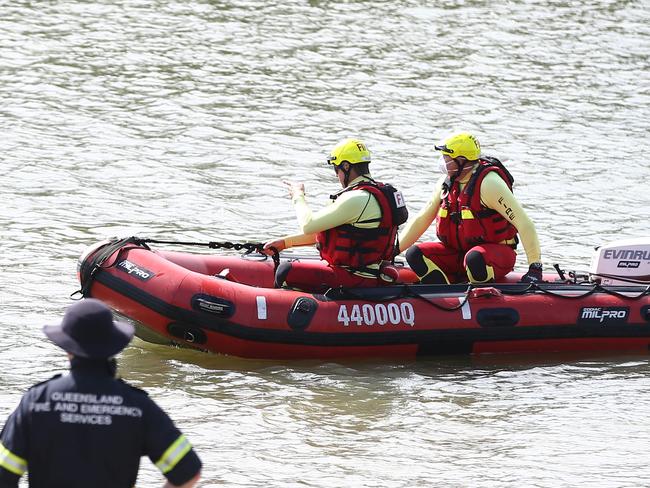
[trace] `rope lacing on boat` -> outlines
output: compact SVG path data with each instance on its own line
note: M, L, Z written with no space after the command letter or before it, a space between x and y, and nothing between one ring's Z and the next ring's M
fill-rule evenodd
M201 246L208 247L212 249L224 249L245 250L244 254L250 254L253 252L263 253L264 244L260 243L235 243L227 241L221 242L212 241L208 242L175 241L161 240L131 236L126 238L118 238L112 240L97 251L91 260L81 263L80 274L80 278L81 288L71 294L71 298L76 299L80 299L88 296L89 290L95 275L99 269L106 268L104 265L105 261L118 250L120 254L125 251L137 247L142 247L150 251L148 244L162 244L192 246ZM276 270L280 263L280 258L278 250L271 246L273 263ZM134 245L131 247L127 247L129 243ZM114 263L118 262L117 258Z

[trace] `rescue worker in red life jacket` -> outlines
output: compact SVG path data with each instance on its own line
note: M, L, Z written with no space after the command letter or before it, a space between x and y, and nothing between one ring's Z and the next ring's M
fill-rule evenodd
M479 142L472 134L461 132L453 135L434 148L442 153L445 175L440 178L427 205L406 225L399 236L400 250L406 250L406 260L424 284L441 284L468 281L472 283L485 283L501 279L514 268L516 257L515 249L520 238L526 253L529 269L522 278L522 282L537 282L542 280L541 250L534 225L512 193L512 176L496 158L482 157ZM435 219L438 241L414 244Z
M395 255L398 226L406 221L408 213L401 193L390 185L377 182L371 178L369 170L372 155L364 143L357 139L346 139L333 148L327 162L333 166L343 190L330 197L334 203L313 214L305 199L305 191L303 183L286 183L296 211L301 232L268 242L263 247L268 250L275 248L278 252L291 247L317 244L323 261L313 260L299 260L281 263L276 272L275 287L283 286L321 293L332 287L369 287L387 284L396 278L395 268L379 266L386 261L392 261Z
M0 488L18 487L20 477L28 471L30 488L130 488L135 486L141 457L146 454L167 479L164 487L192 488L200 477L201 462L189 442L163 410L143 391L130 385L115 377L117 363L112 358L130 342L135 330L131 324L114 321L110 309L99 300L87 299L68 307L61 324L44 326L44 333L57 345L66 351L70 360L70 373L64 376L59 375L33 386L26 392L16 410L9 416L0 435Z

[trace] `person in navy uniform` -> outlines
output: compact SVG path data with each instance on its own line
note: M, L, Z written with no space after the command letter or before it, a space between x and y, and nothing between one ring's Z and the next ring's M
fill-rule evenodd
M29 486L33 488L90 488L129 488L135 486L141 457L146 454L167 479L165 486L189 488L195 485L200 476L201 462L186 437L178 430L165 412L144 392L115 377L117 365L114 358L132 339L134 332L132 324L114 321L110 309L99 300L86 299L69 307L60 325L46 325L43 330L47 337L67 352L70 359L70 373L64 376L58 375L29 389L14 412L10 415L0 434L0 487L17 487L21 476L28 471Z

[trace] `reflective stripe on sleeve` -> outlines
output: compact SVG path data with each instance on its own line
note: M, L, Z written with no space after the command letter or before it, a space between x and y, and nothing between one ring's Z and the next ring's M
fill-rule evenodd
M155 464L162 473L164 474L172 470L178 463L190 450L192 446L183 434L178 439L171 444Z
M24 459L14 454L10 451L0 442L0 466L13 473L21 477L27 470L27 461Z

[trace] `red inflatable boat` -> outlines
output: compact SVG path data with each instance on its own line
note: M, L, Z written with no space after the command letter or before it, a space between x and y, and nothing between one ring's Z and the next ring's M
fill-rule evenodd
M650 345L650 273L641 274L650 268L650 241L633 241L599 249L590 273L565 277L558 267L558 277L545 276L547 283L521 285L513 275L505 282L486 286L413 284L414 273L406 267L400 267L400 284L378 288L356 289L332 289L322 295L272 287L274 268L273 260L261 255L224 256L155 250L144 239L128 238L103 242L90 247L80 258L78 272L83 296L99 298L136 323L138 335L145 340L247 358L291 359L361 357L411 357L435 355L569 351L599 351L647 353Z

